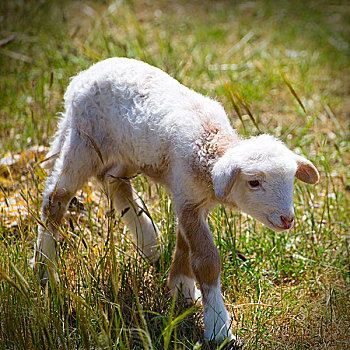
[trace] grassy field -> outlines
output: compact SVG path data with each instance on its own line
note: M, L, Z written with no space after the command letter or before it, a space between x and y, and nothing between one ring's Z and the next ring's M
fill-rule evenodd
M55 1L13 0L0 2L0 223L0 349L211 349L217 346L204 342L201 304L188 309L184 303L174 303L166 286L166 280L175 243L176 220L173 214L171 199L163 188L141 177L135 178L135 186L162 232L163 253L158 269L140 259L119 217L114 215L107 198L94 182L89 183L77 196L79 203L71 206L63 224L59 255L60 283L42 291L29 265L37 232L41 196L47 174L38 164L45 150L33 151L32 145L48 146L56 126L56 117L62 110L62 97L71 76L101 59L113 56L125 56L141 59L164 70L186 85L221 102L232 120L232 124L242 135L255 135L266 131L285 141L289 147L314 162L322 175L316 187L295 182L295 225L289 232L275 233L248 216L219 206L210 214L209 223L222 258L222 289L226 304L233 317L232 329L245 343L246 349L350 349L350 222L349 201L350 51L350 4L346 1L268 1L161 1L142 0L128 1Z

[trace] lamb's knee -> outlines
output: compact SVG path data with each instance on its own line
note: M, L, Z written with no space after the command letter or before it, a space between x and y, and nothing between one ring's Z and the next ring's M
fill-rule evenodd
M57 190L50 193L51 194L46 195L43 201L42 211L43 217L47 219L52 223L59 224L63 217L66 210L68 204L72 196L66 189L57 189Z
M160 255L160 246L158 238L160 236L159 231L154 225L152 221L146 214L142 213L142 214L134 218L133 224L128 225L136 241L138 247L142 252L145 257L149 260L154 263L159 259Z
M197 252L191 252L190 256L191 258L191 264L192 270L197 280L201 286L205 285L209 286L217 284L220 276L221 268L221 262L220 255L218 251L214 245L212 248L205 251Z
M155 226L152 221L139 206L136 204L132 206L131 205L121 210L121 217L125 225L128 226L138 248L141 252L144 257L154 263L159 259L160 255L159 248L159 244L158 237L160 236L159 232Z
M58 189L57 191L51 192L44 197L42 208L42 220L44 226L39 229L39 233L37 242L36 249L38 255L37 259L42 260L47 260L55 262L56 250L56 242L58 238L58 232L57 227L60 223L64 215L71 196L65 189Z

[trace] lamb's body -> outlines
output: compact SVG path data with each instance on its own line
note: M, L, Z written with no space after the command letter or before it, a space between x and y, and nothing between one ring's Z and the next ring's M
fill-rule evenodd
M210 137L209 133L220 133L227 139L238 140L238 137L230 125L225 112L220 104L193 91L182 85L162 71L139 61L122 58L112 58L99 63L75 77L69 86L65 95L66 113L62 122L63 128L59 128L59 133L65 135L73 130L71 144L87 148L90 154L89 159L81 157L82 162L93 160L94 175L98 175L103 167L93 144L86 142L88 135L93 138L103 157L104 166L123 165L129 173L141 172L165 184L174 191L173 181L186 185L187 172L196 171L200 164L207 161L205 155L198 154L198 142L204 142L203 135ZM59 153L65 140L63 138L52 146L51 154ZM183 190L187 193L194 190L192 180L189 188ZM207 198L207 193L203 193L203 198Z
M65 111L50 152L52 158L57 154L45 191L42 212L42 221L47 220L48 230L39 232L36 262L44 262L39 272L43 280L48 277L46 265L55 267L55 241L58 237L57 226L63 216L70 199L89 177L93 176L100 180L112 198L116 209L123 213L123 220L127 224L144 256L154 261L159 257L156 230L149 217L140 210L142 206L134 196L129 182L125 179L137 173L143 173L168 187L173 195L174 208L179 220L179 226L175 255L169 278L169 285L172 290L181 289L184 295L194 301L199 295L195 285L195 280L199 283L203 299L205 331L206 338L221 339L227 337L232 338L229 316L224 306L220 291L220 256L213 242L206 218L211 207L218 203L227 203L238 207L254 216L273 229L278 230L288 229L292 225L294 214L292 197L294 176L306 182L315 183L318 178L318 173L311 163L288 150L282 143L267 135L242 141L232 128L226 115L220 104L185 87L160 70L138 61L121 58L114 58L96 64L73 79L65 95Z

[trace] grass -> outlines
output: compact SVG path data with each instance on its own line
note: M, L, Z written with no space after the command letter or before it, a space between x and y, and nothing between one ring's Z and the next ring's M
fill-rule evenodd
M42 157L27 149L34 145L48 145L56 125L56 115L62 111L62 98L70 77L98 60L112 56L126 56L144 60L165 70L184 84L221 101L238 131L249 136L268 131L285 141L291 148L313 161L321 172L321 182L314 187L295 182L296 223L289 232L275 233L246 215L219 206L210 214L209 223L222 258L222 289L226 304L233 316L233 329L249 349L350 349L350 274L349 151L350 75L349 54L350 8L346 1L286 1L258 0L254 2L166 1L14 1L1 2L0 37L0 156L19 153L18 161L0 168L0 278L0 349L72 349L76 348L155 349L205 349L215 347L203 340L202 310L200 305L189 309L182 303L175 304L166 286L166 276L171 263L176 225L171 200L163 188L141 177L135 178L135 188L142 197L161 231L164 249L158 269L141 260L118 217L114 215L104 194L94 183L88 183L77 197L80 203L72 206L62 227L62 238L59 248L61 282L42 290L29 265L37 230L41 197L46 175L38 163Z

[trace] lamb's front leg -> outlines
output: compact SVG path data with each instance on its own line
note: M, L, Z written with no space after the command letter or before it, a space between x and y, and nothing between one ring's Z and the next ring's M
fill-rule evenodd
M230 316L226 309L221 295L220 284L220 277L221 267L220 254L215 246L208 226L205 220L206 214L202 211L193 206L188 206L182 208L179 212L179 224L190 249L190 258L191 268L196 279L199 283L202 295L204 312L205 338L209 340L223 340L227 338L230 340L236 339L230 331Z
M197 300L201 299L200 293L196 286L195 279L190 263L189 248L188 244L186 240L181 232L179 228L177 230L177 235L176 246L171 268L169 272L168 285L172 293L175 293L176 290L180 292L184 297L189 304L195 303Z

